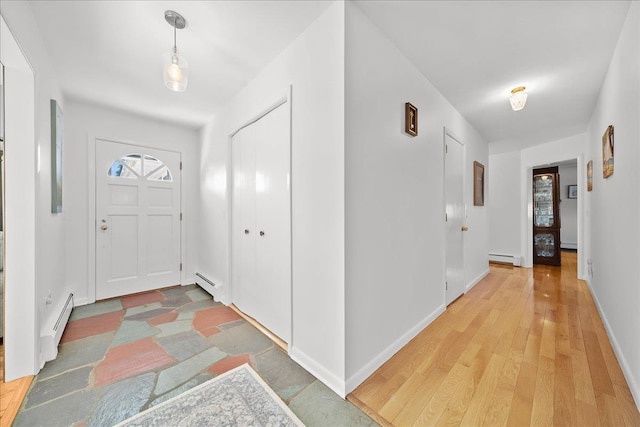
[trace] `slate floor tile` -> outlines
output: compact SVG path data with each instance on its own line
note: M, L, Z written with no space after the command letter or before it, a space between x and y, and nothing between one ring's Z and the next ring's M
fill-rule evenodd
M103 358L114 336L113 332L102 334L66 343L59 346L58 356L54 360L47 362L38 375L38 379L45 379L69 370L97 362Z
M149 319L148 322L150 324L156 326L160 324L165 323L173 322L178 317L178 313L175 311L171 311Z
M247 321L243 319L239 319L241 320L234 321L232 322L219 325L218 326L221 330L225 330L230 329L234 327L240 326L247 323Z
M211 345L207 340L197 333L193 331L188 331L164 337L157 338L157 342L174 358L179 361L185 360L211 347Z
M290 409L296 414L307 427L317 426L348 427L367 426L377 426L379 425L348 401L341 398L318 380L316 380L313 384L308 387L298 394L289 404Z
M241 317L234 311L228 307L224 306L218 306L198 311L195 313L195 317L193 321L193 327L205 336L209 336L214 334L220 332L218 325L239 320Z
M252 365L249 354L243 354L245 355L230 356L217 362L208 368L207 371L212 373L216 375L220 375L230 370L240 366L246 363L247 364Z
M146 311L132 315L125 315L125 320L145 321L159 316L165 314L170 313L174 310L170 308L161 308L157 309Z
M192 301L196 302L202 300L208 299L212 299L212 296L200 288L198 287L191 290L185 292L185 293Z
M148 405L149 408L154 406L180 394L213 378L213 376L209 373L201 373L191 380L180 386L158 397L154 400Z
M78 320L98 315L112 312L122 310L123 308L122 304L119 299L114 299L91 304L75 307L73 309L70 317L70 321Z
M155 302L153 303L140 305L129 308L126 311L125 318L129 318L133 316L138 314L164 308L160 302Z
M111 346L118 346L130 342L153 336L159 333L159 330L151 326L147 322L139 321L134 321L124 320L117 331L112 343Z
M148 402L154 385L156 373L147 373L142 375L115 383L106 387L106 388L86 426L112 426L138 413L144 405Z
M192 324L191 320L177 320L170 323L166 323L157 325L157 328L160 329L160 333L157 334L157 338L167 337L168 336L183 332L192 331Z
M165 366L172 365L175 361L172 357L167 354L160 346L153 342L151 338L148 338L111 348L107 352L105 358L94 368L94 385L98 386L112 383L119 380L135 376Z
M316 379L304 369L291 359L281 348L275 346L265 352L255 356L255 363L256 370L269 385L283 400L287 401L303 389L313 383Z
M168 368L160 372L155 389L155 394L160 395L186 382L210 365L228 356L215 347L207 350L193 357Z
M117 311L90 317L69 322L66 327L60 342L65 343L115 330L117 329L124 315L124 310Z
M87 418L94 406L97 399L97 394L96 390L84 390L60 398L30 409L20 411L17 416L12 427L32 427L37 426L58 427L56 426L65 427L74 424L79 420L83 420Z
M124 308L127 309L132 307L137 306L148 304L155 302L160 302L165 299L164 295L158 291L152 291L139 294L130 295L121 297L121 301Z
M220 306L221 304L216 302L212 299L204 299L199 301L190 303L183 306L177 309L180 312L193 312L204 309L216 306Z
M30 408L70 393L81 390L87 387L89 375L93 367L87 366L47 379L36 381L29 393L25 404L25 408Z
M251 325L247 324L230 329L219 333L208 338L210 342L224 352L233 355L249 353L255 354L263 351L274 345L273 342L259 331Z

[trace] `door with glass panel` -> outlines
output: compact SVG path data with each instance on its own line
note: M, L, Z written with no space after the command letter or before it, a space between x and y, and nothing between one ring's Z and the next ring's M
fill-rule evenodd
M559 182L558 167L533 169L533 260L534 264L542 264L560 266L560 226L559 203Z
M180 205L181 201L180 186L180 153L108 141L96 140L96 299L102 299L180 284L181 256Z

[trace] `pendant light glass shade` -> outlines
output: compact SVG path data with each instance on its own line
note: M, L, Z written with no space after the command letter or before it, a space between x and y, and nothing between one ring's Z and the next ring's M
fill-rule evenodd
M163 77L165 86L171 90L178 92L185 92L188 82L188 73L189 69L187 61L182 56L178 54L176 36L177 29L184 29L186 26L186 21L183 16L176 12L168 9L165 13L165 19L167 23L173 27L174 37L174 45L172 49L169 53L163 54L162 63L163 61Z
M527 99L528 95L525 91L524 85L519 87L515 88L511 91L512 94L510 98L510 103L513 111L518 111L522 110L525 106Z
M163 54L163 76L166 87L177 92L185 92L188 82L188 72L189 70L187 61L182 56L177 53L177 49L175 49L171 52Z

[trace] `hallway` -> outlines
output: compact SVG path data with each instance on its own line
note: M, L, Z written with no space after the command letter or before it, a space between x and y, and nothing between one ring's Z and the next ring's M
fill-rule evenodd
M640 426L640 417L591 295L585 282L577 279L577 254L569 252L562 252L562 267L536 266L533 270L492 264L490 275L450 306L447 311L422 332L347 397L382 424L401 426L418 425L523 425Z

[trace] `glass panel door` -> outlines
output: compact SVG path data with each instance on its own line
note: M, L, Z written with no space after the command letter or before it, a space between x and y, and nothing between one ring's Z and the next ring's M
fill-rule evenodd
M556 265L560 265L560 244L559 237L560 233L559 202L559 176L557 167L549 167L551 168L537 169L533 170L533 243L534 263L539 264Z

